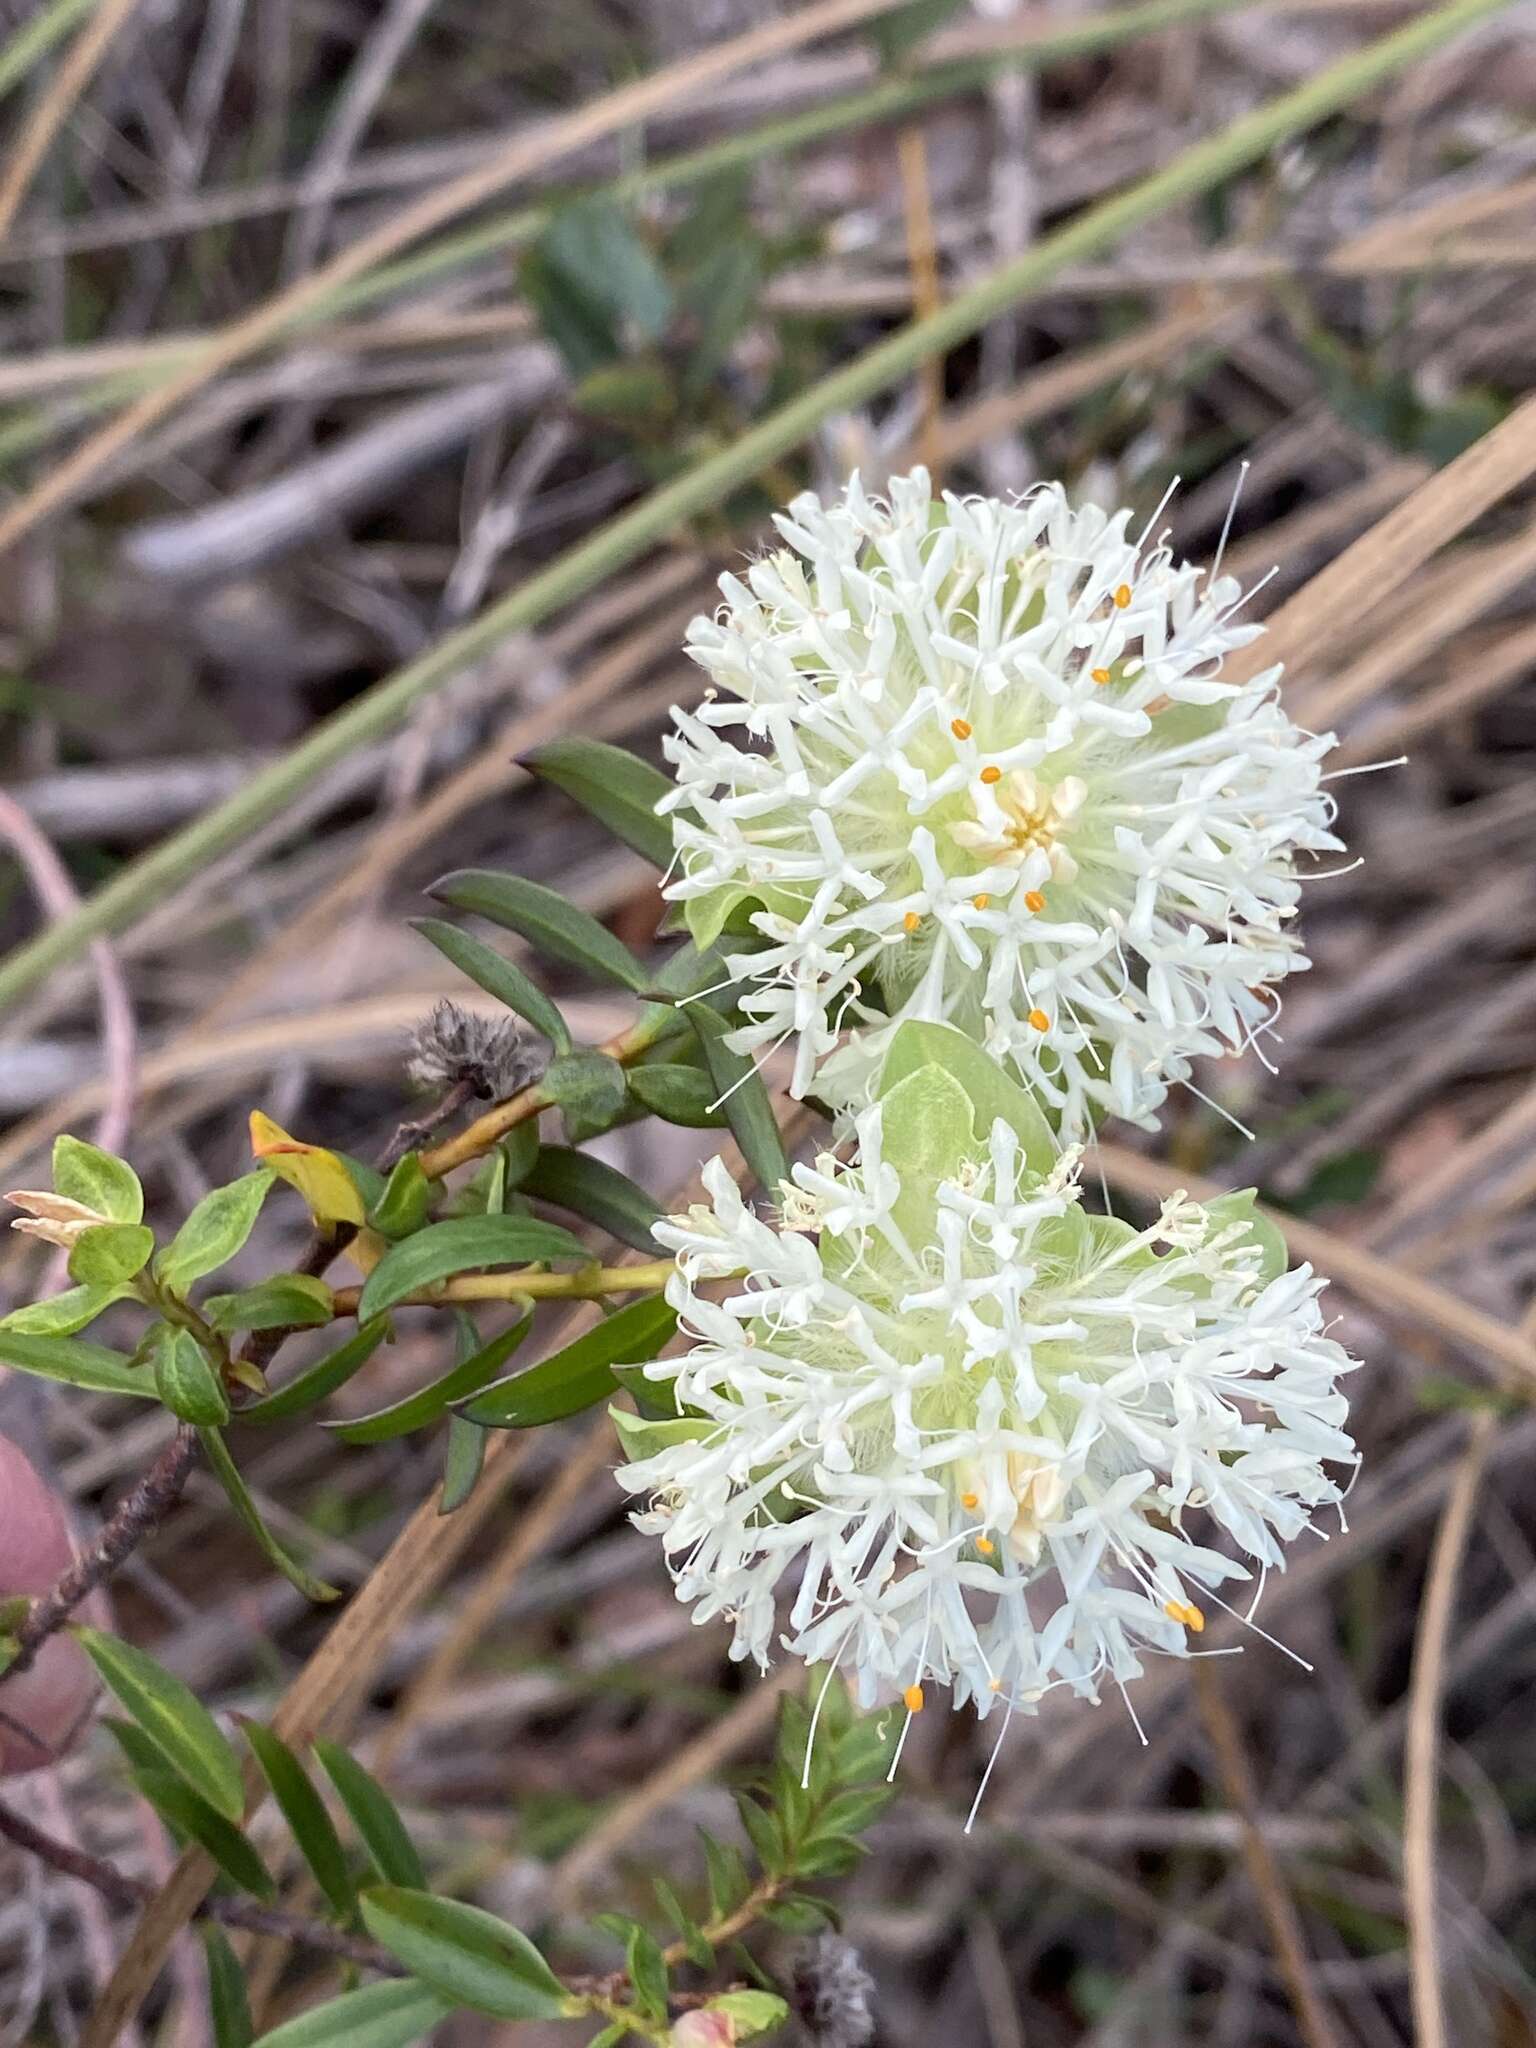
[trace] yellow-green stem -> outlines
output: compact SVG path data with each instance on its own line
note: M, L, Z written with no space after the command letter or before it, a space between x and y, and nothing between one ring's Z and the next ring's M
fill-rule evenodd
M675 1267L671 1258L610 1267L594 1265L566 1273L522 1269L503 1272L461 1275L436 1288L406 1296L396 1306L435 1306L474 1301L511 1301L525 1299L593 1299L615 1294L661 1291ZM334 1312L339 1317L355 1314L363 1290L357 1286L335 1291Z

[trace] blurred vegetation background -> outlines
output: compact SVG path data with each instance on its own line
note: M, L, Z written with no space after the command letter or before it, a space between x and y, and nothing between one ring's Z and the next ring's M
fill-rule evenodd
M1181 1174L1264 1187L1334 1275L1366 1465L1343 1530L1269 1587L1262 1619L1294 1657L1250 1636L1213 1702L1181 1666L1148 1676L1129 1715L1065 1700L1011 1732L974 1832L960 1832L991 1738L938 1711L915 1724L874 1856L842 1896L890 2045L1389 2044L1410 2037L1407 1884L1434 1877L1447 2023L1468 2044L1536 2041L1530 1697L1536 1670L1536 1425L1526 1408L1536 1254L1536 409L1536 12L1462 6L1468 31L1387 70L1374 39L1437 18L1393 0L1167 0L1126 9L705 0L0 0L0 728L4 1027L0 1155L14 1184L66 1127L130 1152L167 1216L242 1168L250 1106L323 1143L370 1155L407 1109L404 1038L458 978L404 923L445 867L503 865L560 888L644 948L660 909L651 872L516 763L538 740L579 731L656 755L667 706L699 695L681 633L795 490L927 463L954 487L1008 493L1046 479L1161 515L1182 553L1210 557L1248 464L1225 558L1279 624L1294 714L1342 733L1340 767L1408 761L1337 785L1354 865L1309 890L1311 973L1287 996L1280 1073L1231 1062L1176 1105L1154 1150ZM653 1546L629 1531L603 1421L540 1434L435 1535L356 1662L350 1731L464 1894L534 1926L582 1905L635 1906L646 1872L697 1881L696 1826L732 1831L728 1778L764 1753L773 1700L674 1599ZM219 1706L269 1713L330 1627L239 1538L201 1476L184 1509L116 1585L117 1622ZM441 1474L433 1439L347 1448L308 1425L267 1435L246 1471L274 1530L336 1585L361 1585ZM69 2041L127 1930L68 1880L0 1855L0 2043ZM139 1474L170 1424L4 1379L0 1420L92 1520ZM28 1789L40 1814L145 1875L167 1866L103 1740ZM609 1140L609 1157L650 1187L684 1187L712 1135L646 1127ZM1295 1909L1316 2011L1301 2017L1254 1894L1256 1834ZM436 1336L407 1326L354 1397L359 1412L443 1369ZM314 1993L316 1965L263 1945L254 1997L269 2023ZM183 1958L140 2038L199 2043L206 2022ZM233 1284L292 1263L295 1214L272 1205ZM1404 1732L1440 1724L1441 1773L1404 1812ZM568 1006L593 1041L624 1022L625 1003L578 990ZM20 1245L3 1254L7 1303L28 1298L42 1270ZM462 2018L442 2039L489 2044L512 2030ZM1435 1557L1441 1656L1421 1617Z

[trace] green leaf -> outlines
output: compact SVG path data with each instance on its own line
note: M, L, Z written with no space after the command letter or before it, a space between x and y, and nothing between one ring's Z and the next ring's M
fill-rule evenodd
M765 1085L749 1059L731 1050L725 1042L729 1025L703 1002L690 1003L685 1013L696 1034L723 1113L744 1159L766 1193L774 1195L789 1171L780 1133Z
M426 1885L421 1863L396 1807L372 1775L339 1744L319 1738L312 1747L361 1838L374 1868L385 1883L418 1889Z
M156 1277L172 1292L183 1296L196 1281L225 1264L239 1252L249 1237L275 1176L265 1166L212 1192L197 1203L170 1244L156 1257Z
M322 1892L341 1921L349 1920L356 1904L356 1894L340 1839L326 1809L297 1756L275 1733L261 1724L247 1721L241 1725L276 1801Z
M924 1066L936 1065L961 1086L972 1106L972 1131L983 1142L990 1140L993 1124L1000 1119L1016 1131L1028 1166L1037 1174L1048 1174L1056 1164L1061 1148L1050 1122L1031 1096L1014 1082L980 1046L949 1025L908 1020L895 1031L882 1068L876 1094L882 1099L909 1075Z
M222 1929L214 1922L202 1921L198 1927L205 1953L214 2048L249 2048L255 2034L246 1988L245 1973Z
M368 1932L412 1973L458 2003L499 2018L515 2020L559 2018L565 2014L570 1997L533 1944L513 1926L476 1907L434 1897L422 1890L388 1886L364 1891L360 1902Z
M56 1193L79 1203L115 1224L137 1225L142 1221L144 1202L142 1186L132 1168L120 1158L76 1137L62 1134L55 1138L52 1153L53 1186Z
M342 1346L304 1370L284 1386L238 1409L235 1419L241 1423L271 1424L304 1412L346 1384L369 1359L386 1334L388 1326L383 1316L364 1323Z
M365 1222L367 1209L376 1205L384 1197L386 1178L368 1162L338 1150L327 1153L322 1148L294 1146L296 1151L309 1151L317 1161L339 1161L352 1195L358 1199L357 1210L330 1217L326 1220ZM303 1191L305 1180L296 1174L292 1184ZM276 1154L280 1164L275 1170L282 1171L283 1154Z
M740 1852L733 1846L723 1845L702 1829L700 1836L705 1855L707 1880L712 1916L715 1920L726 1919L745 1900L751 1890L751 1880Z
M614 1058L595 1049L583 1048L553 1061L542 1076L541 1090L550 1101L559 1106L567 1142L574 1147L610 1129L627 1111L628 1101L624 1070Z
M148 1333L146 1344L152 1364L156 1388L164 1405L181 1421L208 1428L229 1421L232 1409L221 1376L193 1335L187 1330L161 1322Z
M643 1926L637 1922L631 1924L626 1941L626 1963L637 2006L651 2018L662 2021L667 2018L669 1983L667 1967L659 1945Z
M269 1561L306 1598L317 1603L325 1603L342 1597L340 1591L307 1571L293 1559L268 1529L230 1454L223 1437L214 1429L199 1429L200 1440L211 1465L237 1515Z
M570 1051L573 1042L567 1025L553 1001L517 966L489 946L444 920L426 917L407 920L411 927L428 940L471 980L525 1020L551 1042L558 1054Z
M669 821L657 814L657 803L675 787L668 777L629 751L601 742L574 736L551 740L525 757L523 766L563 790L625 844L663 871L673 859L673 835Z
M433 1186L423 1171L419 1153L410 1150L399 1160L391 1172L382 1195L368 1210L367 1221L382 1237L392 1240L408 1237L426 1223Z
M975 1156L977 1141L971 1130L972 1104L962 1085L942 1067L932 1064L914 1070L882 1095L881 1151L901 1171L932 1183L954 1178L967 1158Z
M442 1485L439 1496L438 1512L441 1517L454 1513L467 1501L479 1479L483 1467L489 1432L458 1415L449 1418Z
M516 1266L566 1259L590 1264L590 1253L571 1233L546 1222L521 1216L487 1215L456 1218L434 1224L389 1249L369 1274L359 1302L358 1317L364 1321L456 1274L487 1267Z
M719 1426L707 1417L693 1416L653 1419L630 1414L622 1408L611 1407L609 1412L629 1462L640 1462L679 1442L699 1440L715 1432Z
M519 269L519 283L546 336L560 352L574 376L580 377L623 353L629 333L644 341L657 339L671 318L671 291L653 255L637 233L624 209L608 196L582 199L558 210L525 255Z
M265 1902L276 1898L276 1885L260 1856L243 1832L169 1770L135 1768L133 1775L139 1791L182 1838L200 1844L237 1888Z
M101 1678L166 1764L225 1819L238 1823L244 1811L244 1794L237 1756L210 1715L187 1686L140 1649L92 1628L80 1625L74 1631Z
M391 1440L437 1420L453 1403L466 1400L485 1386L531 1331L533 1319L529 1313L428 1386L388 1406L356 1420L322 1425L332 1434L349 1443L366 1444Z
M448 2017L452 2006L427 1987L411 1980L375 1983L328 2001L262 2035L254 2048L409 2048L426 2041L436 2027Z
M441 879L430 892L436 899L515 931L546 956L573 965L634 993L643 990L649 980L645 969L628 948L595 919L552 890L521 878L483 870L458 870Z
M579 1412L617 1389L613 1366L641 1362L657 1355L676 1328L676 1311L658 1294L627 1304L570 1344L528 1370L497 1382L461 1411L470 1421L489 1427L528 1427L541 1425Z
M868 23L864 31L877 50L882 70L897 69L910 50L939 28L957 11L962 0L908 0L908 4L894 8Z
M711 1999L705 2009L727 2015L735 2024L737 2039L745 2039L783 2024L789 2014L789 2009L784 1999L772 1993L759 1990L740 1990L721 1994Z
M91 1322L111 1304L121 1299L135 1298L131 1287L110 1284L79 1286L17 1309L0 1319L0 1333L9 1331L26 1336L71 1336Z
M726 1113L716 1106L718 1091L712 1081L697 1067L671 1063L634 1067L627 1072L630 1095L652 1113L671 1124L692 1128L716 1128L726 1126Z
M84 1230L71 1247L68 1260L69 1277L85 1286L112 1287L130 1280L141 1271L155 1249L153 1231L140 1224L109 1223Z
M757 307L765 277L764 244L748 232L717 246L689 281L684 295L696 332L685 373L684 390L690 396L701 394L727 361L733 347Z
M326 1325L335 1311L332 1289L321 1279L300 1273L276 1274L252 1287L240 1291L208 1297L201 1305L201 1314L217 1331L283 1329Z
M0 1364L46 1379L73 1385L88 1391L125 1394L154 1399L155 1390L150 1375L133 1371L124 1355L92 1343L68 1337L20 1335L0 1325Z
M597 1158L568 1148L544 1146L523 1183L523 1192L594 1222L622 1242L654 1256L659 1250L651 1229L663 1212L650 1196L625 1175Z

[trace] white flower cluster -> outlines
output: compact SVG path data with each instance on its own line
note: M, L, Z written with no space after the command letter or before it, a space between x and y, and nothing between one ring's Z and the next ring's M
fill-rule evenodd
M833 506L803 495L777 523L786 546L723 584L722 615L693 622L688 649L714 686L699 711L675 713L673 810L681 870L669 887L699 938L741 932L727 970L743 984L738 1051L796 1039L793 1090L846 1106L865 1101L891 1031L906 1017L949 1021L1014 1067L1073 1138L1106 1111L1150 1125L1171 1081L1187 1079L1192 1058L1243 1048L1274 1022L1273 984L1306 962L1290 927L1298 895L1294 855L1337 848L1318 764L1333 740L1298 731L1275 701L1276 669L1238 685L1221 677L1222 659L1261 630L1235 622L1242 591L1128 538L1129 514L1071 507L1056 484L1014 503L933 494L920 468L875 500L854 481Z
M985 1715L997 1701L1028 1710L1054 1685L1096 1698L1101 1682L1138 1676L1143 1649L1181 1654L1206 1623L1201 1601L1247 1570L1191 1533L1186 1517L1222 1533L1260 1567L1274 1566L1315 1509L1341 1497L1323 1461L1355 1462L1338 1380L1352 1362L1322 1328L1318 1280L1305 1268L1289 1273L1239 1197L1204 1209L1179 1197L1144 1231L1082 1210L1075 1149L1042 1173L1022 1115L973 1135L972 1102L944 1068L929 1064L856 1119L857 1164L824 1155L785 1186L779 1228L751 1213L719 1159L705 1170L711 1205L657 1229L678 1260L668 1291L692 1347L644 1370L676 1400L676 1421L622 1421L632 1456L620 1482L652 1503L638 1521L661 1535L681 1596L734 1626L734 1655L768 1661L780 1581L794 1581L785 1647L853 1673L865 1704L900 1693L915 1711L931 1678Z

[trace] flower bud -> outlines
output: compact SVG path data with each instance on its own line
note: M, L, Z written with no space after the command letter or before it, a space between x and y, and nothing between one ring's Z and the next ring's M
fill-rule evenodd
M68 1748L94 1693L94 1680L86 1658L71 1638L60 1634L46 1641L32 1666L0 1686L0 1776L40 1769ZM0 1600L45 1592L72 1564L75 1554L65 1508L15 1444L0 1435Z
M17 1190L4 1195L5 1201L28 1212L25 1217L14 1219L11 1227L17 1232L36 1237L69 1251L87 1230L109 1223L112 1219L71 1198L48 1191Z
M668 2038L672 2048L731 2048L738 2038L735 2022L729 2013L717 2010L700 2009L687 2012L674 2023Z

